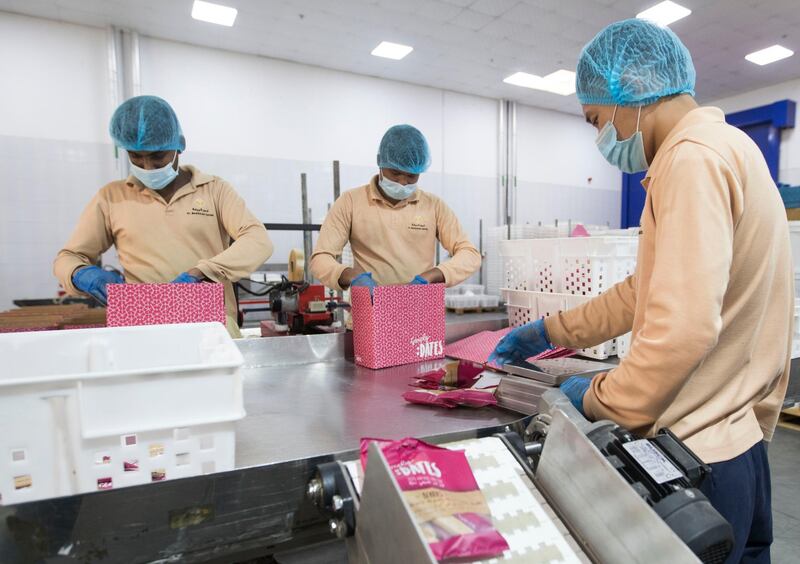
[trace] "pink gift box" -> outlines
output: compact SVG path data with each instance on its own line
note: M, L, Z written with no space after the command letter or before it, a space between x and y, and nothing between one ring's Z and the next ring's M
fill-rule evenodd
M377 369L444 357L445 327L444 284L427 285L386 286L374 288L372 299L368 287L356 287L351 290L351 310L353 322L353 344L356 364L369 368Z
M108 327L167 324L213 322L219 322L224 325L226 321L223 284L209 283L181 284L111 284L107 286L108 297L107 322Z

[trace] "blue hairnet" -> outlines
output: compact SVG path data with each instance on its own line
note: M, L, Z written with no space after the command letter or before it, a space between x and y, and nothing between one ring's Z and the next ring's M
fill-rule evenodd
M650 104L663 97L681 93L694 94L696 74L690 53L680 40L671 30L641 19L629 19L609 25L590 41L582 50L577 67L576 86L577 97L581 104L640 106Z
M131 151L155 151L174 150L183 151L185 147L185 141L176 115L171 106L164 99L154 96L138 96L129 99L122 103L115 111L110 121L109 130L111 137L118 146Z
M404 124L393 126L387 130L380 143L378 158L378 166L382 168L388 168L402 171L413 174L419 174L425 172L429 167L431 162L429 146L423 134L417 129L410 125Z

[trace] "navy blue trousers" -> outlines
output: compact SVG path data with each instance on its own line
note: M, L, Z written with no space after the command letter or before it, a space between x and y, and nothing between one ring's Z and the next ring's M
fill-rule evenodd
M703 492L717 510L732 525L735 541L734 548L725 564L770 564L770 547L773 540L772 525L770 470L765 443L759 442L744 453L728 461L710 464L713 472L705 480L699 489Z

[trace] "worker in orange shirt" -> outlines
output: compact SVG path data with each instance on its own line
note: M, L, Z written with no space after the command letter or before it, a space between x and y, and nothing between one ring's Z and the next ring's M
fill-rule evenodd
M577 95L587 122L598 130L597 147L610 163L627 173L647 171L643 184L646 191L636 273L581 307L516 328L499 343L492 357L501 364L532 356L555 344L576 349L593 346L633 330L630 352L615 369L591 378L570 378L560 387L576 407L590 419L609 419L644 436L668 427L714 470L699 488L732 526L736 543L727 562L768 563L772 535L770 470L764 441L772 438L788 383L794 303L792 258L785 210L761 151L745 133L727 124L721 109L699 106L694 98L695 72L689 51L671 30L636 18L612 24L597 35L581 52L577 69Z
M263 225L248 209L233 187L221 178L204 173L190 165L179 166L180 154L185 150L185 140L175 112L165 100L154 96L139 96L127 100L117 108L110 121L110 134L116 145L124 149L130 161L131 174L127 179L114 181L101 188L85 209L73 234L54 261L54 273L69 294L89 294L105 305L107 297L106 285L110 283L195 283L210 281L224 283L227 325L232 336L239 336L236 302L232 282L247 276L270 257L273 246ZM99 257L112 246L116 247L125 276L96 266Z
M467 279L480 268L481 260L479 252L469 240L452 210L440 199L418 187L418 180L430 165L430 151L426 139L419 130L409 125L396 125L387 130L380 143L377 161L379 171L368 184L344 193L334 204L323 223L310 265L312 273L327 286L338 290L360 285L373 287L379 285L443 283L451 287ZM355 264L352 268L343 265L336 260L349 241ZM451 258L438 264L433 264L439 242L448 252Z

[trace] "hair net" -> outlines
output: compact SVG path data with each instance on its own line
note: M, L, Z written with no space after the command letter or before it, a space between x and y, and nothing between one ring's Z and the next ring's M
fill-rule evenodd
M174 150L183 151L185 147L185 141L176 115L171 106L164 99L154 96L137 96L127 100L118 107L112 116L109 127L110 134L115 143L126 150L135 151L155 151Z
M680 93L694 94L696 74L689 51L671 30L641 19L630 19L610 24L590 41L582 50L577 67L576 86L578 100L582 104L637 106L647 105L663 97Z
M404 124L393 126L387 130L380 143L378 158L378 165L382 168L389 168L415 174L424 173L430 167L430 152L428 144L423 134L417 129L410 125Z

